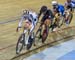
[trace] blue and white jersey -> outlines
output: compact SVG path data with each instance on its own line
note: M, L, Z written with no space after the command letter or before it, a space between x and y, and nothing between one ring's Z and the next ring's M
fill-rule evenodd
M75 7L75 0L73 0L72 2L73 4L74 9Z
M75 6L75 1L71 1L70 3L66 2L65 3L66 6L70 6L71 5L73 9Z
M71 1L75 3L75 0L73 0Z
M63 15L65 10L64 6L59 4L57 8L57 9L59 12L60 13Z

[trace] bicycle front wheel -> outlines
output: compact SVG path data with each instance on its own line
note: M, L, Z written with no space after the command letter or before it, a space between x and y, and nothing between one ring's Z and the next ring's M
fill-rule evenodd
M24 42L25 37L24 39L25 34L21 34L21 35L18 40L16 47L16 54L19 54L23 48Z
M27 51L28 50L31 48L34 41L34 32L33 34L29 36L27 47Z

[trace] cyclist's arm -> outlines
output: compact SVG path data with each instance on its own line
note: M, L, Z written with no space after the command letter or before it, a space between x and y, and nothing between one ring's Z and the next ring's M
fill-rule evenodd
M22 27L22 23L24 19L23 15L21 18L21 20L19 20L19 22L18 27Z
M23 20L24 20L24 17L22 16L20 21L19 19L19 23L18 26L16 30L17 33L20 27L21 28Z

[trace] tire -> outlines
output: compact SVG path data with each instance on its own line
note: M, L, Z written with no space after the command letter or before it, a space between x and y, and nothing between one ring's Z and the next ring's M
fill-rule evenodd
M25 37L24 39L25 34L21 34L21 35L18 40L16 47L16 54L19 54L23 48L24 42ZM20 47L20 45L21 45L21 46Z
M31 35L28 40L27 49L28 50L31 48L34 40L34 38L31 38Z
M48 29L47 27L44 31L43 29L42 39L42 43L44 43L46 41L48 34Z

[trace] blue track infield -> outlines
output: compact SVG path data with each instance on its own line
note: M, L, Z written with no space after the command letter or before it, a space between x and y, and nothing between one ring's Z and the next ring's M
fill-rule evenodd
M75 50L72 51L59 58L58 60L75 60Z
M72 40L61 43L59 41L59 44L55 46L48 48L44 50L43 51L36 54L34 54L29 57L22 59L25 60L75 60L75 39L72 39Z

